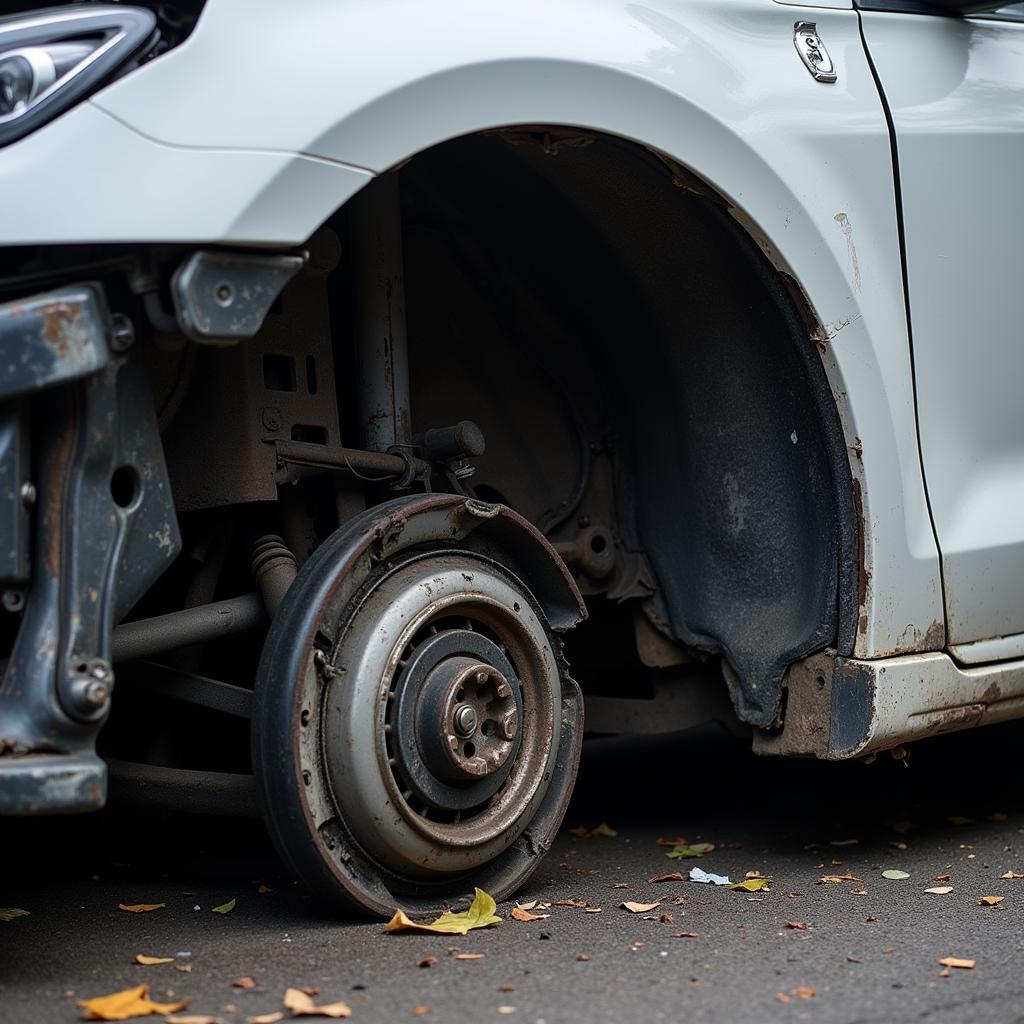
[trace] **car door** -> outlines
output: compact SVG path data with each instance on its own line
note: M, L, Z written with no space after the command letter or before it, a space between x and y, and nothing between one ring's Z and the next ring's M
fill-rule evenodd
M959 659L971 663L1024 656L1024 310L1021 270L1024 251L1024 3L1013 3L982 16L956 17L922 13L921 3L861 2L863 34L891 120L898 177L922 459L935 530L942 557L949 643Z

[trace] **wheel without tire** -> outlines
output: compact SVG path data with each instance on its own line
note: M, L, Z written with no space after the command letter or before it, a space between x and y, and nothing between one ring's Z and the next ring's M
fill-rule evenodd
M398 905L416 911L470 897L476 885L503 899L533 871L561 823L578 765L583 707L577 686L567 675L555 631L569 628L584 615L582 601L564 566L539 532L509 509L454 496L400 498L365 513L329 538L298 573L270 629L258 672L253 723L254 766L265 819L278 847L297 873L316 892L346 906L387 915Z

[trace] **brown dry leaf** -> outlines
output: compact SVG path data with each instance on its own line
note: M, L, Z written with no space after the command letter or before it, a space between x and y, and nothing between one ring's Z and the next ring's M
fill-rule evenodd
M482 953L455 953L453 959L458 960L466 961L473 960L480 960L485 958L486 954Z
M624 889L629 887L629 883L623 882L618 882L610 885L610 888L615 889Z
M21 908L0 908L0 921L9 922L21 917L30 916L30 912Z
M805 930L809 927L806 923L794 921L788 921L784 923L786 928L792 930Z
M583 953L579 953L576 958L577 962L587 962L591 959L587 954Z
M973 969L977 962L973 959L968 959L953 957L946 957L938 960L939 965L949 968Z
M951 971L947 968L943 968L938 974L939 977L947 978L951 976Z
M460 913L444 912L435 921L428 923L413 922L403 911L397 909L392 919L385 925L384 932L416 931L433 933L466 935L470 930L489 927L500 923L502 918L495 914L496 906L494 899L484 891L476 887L474 899L468 910Z
M166 903L157 903L155 904L139 904L131 905L119 904L118 909L124 911L134 913L141 913L154 911L166 907Z
M851 874L830 874L822 877L816 884L840 884L849 881L861 881L862 879Z
M948 883L951 881L951 877L947 874L945 875L939 875L934 877L933 881L940 883Z
M940 895L945 895L953 891L953 887L949 885L942 886L938 886L926 888L924 892L929 894Z
M1024 872L1016 872L1009 870L998 876L1002 879L1019 879L1024 878Z
M798 999L807 1000L814 998L817 994L815 989L805 986L799 986L793 989L793 995L797 997Z
M413 1007L413 1014L417 1016L422 1016L428 1014L430 1010L429 1006L423 1004L419 1004Z
M179 972L186 973L191 973L192 969L192 964L175 964L175 970Z
M546 914L536 914L532 913L520 906L516 906L511 909L510 915L513 919L524 922L530 922L549 918L552 915Z
M590 831L590 837L617 837L618 832L612 828L607 823L603 822Z
M674 916L670 913L662 913L658 919L660 923L669 924L674 923Z
M146 966L170 963L174 961L174 957L157 957L141 954L137 954L134 959L135 963Z
M553 902L551 906L565 906L578 908L582 909L587 907L587 901L579 899L561 899Z
M791 1002L791 997L787 993L783 992L777 992L775 998L779 1002L785 1004Z
M650 903L643 903L628 901L621 903L620 907L627 910L632 913L646 913L660 906L661 900Z
M271 893L273 890L271 887L265 884L260 884L257 889L257 893L262 895Z
M270 1013L248 1017L247 1024L277 1024L285 1017L282 1013L274 1011Z
M1005 896L983 896L977 901L978 905L993 907L999 904L1004 900Z
M251 976L244 976L234 979L231 983L233 987L244 989L253 989L257 987L256 981Z
M658 838L655 845L671 847L682 845L689 845L687 839L683 837L678 837L674 838Z
M673 937L686 938L695 938L699 937L699 933L690 931L682 931L684 932L674 933Z
M860 889L851 890L849 894L861 897L868 896L868 891L862 888Z
M976 819L970 817L953 815L955 816L948 816L946 820L951 824L958 826L968 825L976 823Z
M501 992L507 993L515 991L515 986L509 983L505 983L497 986L497 990Z
M678 881L683 881L684 877L682 873L678 872L673 872L665 874L657 875L647 879L647 883L658 883Z
M585 907L585 913L590 914L596 914L602 912L602 908L594 907Z
M173 1014L165 1017L165 1024L227 1024L223 1018L205 1014L187 1014L185 1015Z
M417 967L422 968L429 968L435 966L438 962L438 958L435 956L428 956L417 962Z
M311 997L301 990L296 988L289 988L284 995L283 1002L284 1006L291 1011L293 1016L320 1016L332 1018L346 1018L352 1015L351 1008L345 1003L341 1001L320 1006L315 1005Z
M163 1004L154 1002L149 998L150 988L146 984L103 996L77 1001L77 1005L87 1011L82 1018L88 1020L117 1021L152 1014L170 1014L184 1009L187 1005L187 1000Z

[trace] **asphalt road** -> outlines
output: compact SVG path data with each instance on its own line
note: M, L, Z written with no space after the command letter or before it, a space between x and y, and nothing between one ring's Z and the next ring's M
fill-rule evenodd
M155 997L189 998L189 1011L237 1022L279 1009L286 987L314 987L319 1002L347 1001L355 1022L520 1020L523 1024L612 1021L823 1022L1024 1022L1024 879L1000 879L1004 871L1024 872L1024 817L1020 765L1024 726L1016 724L919 744L906 762L838 765L759 761L739 741L706 735L590 742L567 827L608 823L616 837L580 838L566 832L519 900L578 900L592 907L552 906L548 919L526 923L510 919L465 938L384 934L380 924L326 918L281 869L259 828L194 819L128 821L115 817L3 824L0 906L25 908L31 915L0 924L0 1020L6 1024L64 1022L77 1020L76 1000L148 982ZM649 883L650 876L695 866L740 880L748 870L773 876L770 892L751 894L689 882ZM676 836L717 845L714 852L679 865L655 841ZM172 964L143 967L132 963L135 953L176 957ZM618 907L625 900L663 903L646 917ZM162 903L166 908L142 915L120 912L117 904ZM937 961L946 956L974 959L975 968L944 971ZM924 892L946 874L953 891L943 896ZM816 884L826 874L852 874L858 881ZM237 906L225 916L210 911L233 897ZM976 905L981 896L1004 896L996 908ZM905 880L884 879L886 868L910 872ZM251 990L231 986L242 975L257 981ZM456 960L452 947L484 958Z

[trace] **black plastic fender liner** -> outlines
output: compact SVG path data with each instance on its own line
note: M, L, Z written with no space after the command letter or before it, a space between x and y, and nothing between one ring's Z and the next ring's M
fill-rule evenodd
M325 797L305 766L321 756L304 744L300 722L304 692L315 685L314 642L342 629L341 613L358 594L369 568L413 549L468 549L500 562L524 582L556 632L570 628L585 616L585 607L570 575L547 541L530 524L508 508L454 495L420 495L395 499L368 510L331 535L306 562L286 596L271 627L258 670L253 713L253 759L259 801L273 842L297 875L333 908L389 916L398 905L421 912L471 899L476 884L501 900L524 882L552 842L568 804L582 743L583 703L579 688L561 666L561 721L557 757L551 770L552 782L526 831L498 857L465 875L427 882L395 877L366 855L337 812L325 820Z

